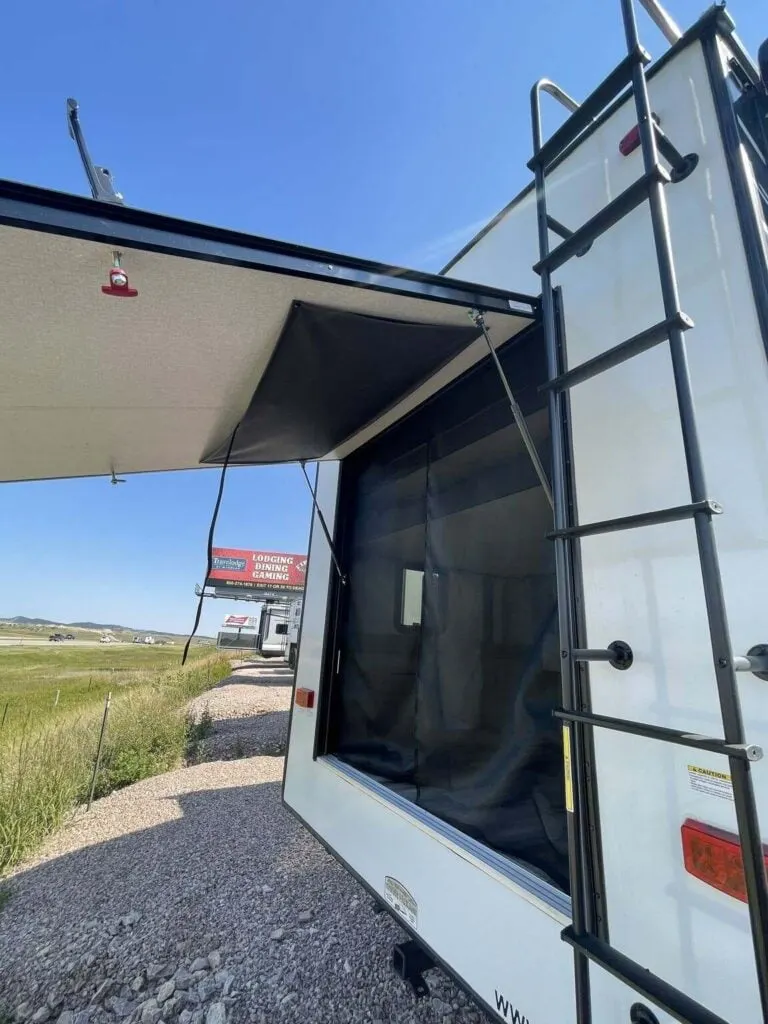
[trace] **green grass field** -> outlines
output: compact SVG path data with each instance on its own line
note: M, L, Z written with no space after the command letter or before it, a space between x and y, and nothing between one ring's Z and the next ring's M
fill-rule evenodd
M0 876L38 846L44 837L59 826L76 806L87 799L103 716L104 694L113 692L95 791L97 798L128 784L174 767L202 737L205 723L188 716L188 701L212 687L230 672L229 662L206 647L194 648L185 668L180 668L181 648L123 647L52 647L0 648ZM60 693L58 704L54 707L57 689Z
M6 732L93 704L102 704L107 691L113 692L145 682L151 676L180 667L182 646L169 647L133 645L127 646L111 645L84 647L51 644L50 646L0 647L0 742ZM188 662L210 653L210 648L192 647Z

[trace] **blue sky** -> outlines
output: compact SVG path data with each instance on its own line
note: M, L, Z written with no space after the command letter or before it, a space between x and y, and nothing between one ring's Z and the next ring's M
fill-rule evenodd
M544 0L528 5L516 0L284 0L280 2L139 0L116 4L43 1L9 5L3 16L4 49L0 80L4 100L0 176L85 194L87 186L65 123L65 99L76 96L94 161L108 166L130 205L392 263L435 270L526 183L530 141L528 91L534 79L552 76L576 97L584 96L624 53L618 0ZM137 476L118 488L99 480L7 485L0 490L0 615L29 614L65 620L94 619L183 632L194 618L194 583L202 582L208 521L217 486L216 472ZM310 506L298 467L231 471L215 540L222 546L304 551ZM742 38L754 54L768 27L755 0L736 0L731 8ZM698 0L670 0L671 14L685 27L705 6ZM201 629L213 633L226 607L223 602L208 602ZM666 44L644 17L641 36L654 55Z

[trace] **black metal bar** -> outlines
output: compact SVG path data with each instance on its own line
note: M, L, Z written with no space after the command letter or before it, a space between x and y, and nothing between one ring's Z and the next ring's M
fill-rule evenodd
M536 150L528 164L528 168L535 171L537 166L545 168L564 151L605 107L615 99L624 88L630 84L634 67L646 64L651 60L650 56L640 45L631 51L579 106L560 128L556 130L542 146Z
M610 937L605 909L605 886L597 779L594 767L595 763L594 729L574 724L572 732L578 731L579 748L574 747L573 756L576 766L583 765L584 783L584 858L586 865L585 900L590 901L594 935L608 942ZM570 395L565 391L560 398L561 416L559 423L566 460L564 469L567 503L565 521L578 522L578 507L573 470L574 462ZM583 577L580 546L569 540L566 544L569 553L573 599L571 603L571 634L577 643L586 635L586 621L583 597ZM556 286L553 290L554 301L558 366L560 372L565 366L567 340L562 289ZM589 663L574 663L575 704L581 711L590 712L592 708Z
M571 656L577 661L583 661L587 662L592 661L610 661L614 655L607 649L575 649L571 652Z
M727 1024L729 1023L612 947L593 936L577 933L574 927L568 927L560 935L564 941L657 1006L683 1024Z
M300 464L300 466L309 490L313 506L313 509L317 516L325 537L328 544L330 555L339 578L340 583L344 584L346 581L346 577L342 570L340 563L335 550L333 540L329 530L323 513L317 501L316 491L313 487L306 470L306 465L303 460Z
M757 976L763 1015L768 1021L768 891L761 836L750 766L748 762L734 755L729 758L736 816L741 844ZM737 747L746 745L713 523L710 516L698 515L694 518L716 680L726 743ZM707 500L706 478L696 419L692 387L683 332L675 327L670 332L669 345L681 424L681 429L692 502ZM665 316L670 319L680 306L665 197L660 181L652 184L648 196ZM633 71L633 87L645 169L649 174L658 164L656 136L643 67L638 65ZM638 43L633 0L621 0L627 47L630 52Z
M90 156L79 119L79 106L76 100L72 98L67 98L67 117L69 132L77 147L86 176L90 186L93 198L100 201L123 205L123 197L114 188L111 174L108 169L94 164Z
M100 765L104 738L111 704L111 698L112 694L111 691L106 695L104 710L100 730L92 775L89 791L89 795L87 805L87 811L90 811L94 798L97 778Z
M662 156L672 168L671 179L675 183L681 181L691 173L698 164L698 155L694 153L683 155L668 138L658 123L654 120L654 126L657 148Z
M554 379L541 386L540 390L562 389L572 387L612 368L646 351L667 340L672 327L688 330L694 326L692 319L682 312L677 312L674 317L663 320Z
M651 188L656 184L670 182L670 175L660 164L639 178L563 242L534 265L533 270L541 275L545 268L552 272L596 239L647 199ZM676 310L669 313L670 317Z
M581 752L584 748L584 728L579 722L564 725L564 745L567 739L573 752L573 785L566 779L567 792L571 791L571 803L566 813L570 886L573 924L579 933L595 932L594 909L591 896L591 860L588 856L588 811L585 798L586 783ZM563 425L563 394L551 391L548 399L550 416L552 451L552 487L554 502L554 529L559 532L567 528L569 511L566 475L566 446ZM567 651L574 647L572 604L573 571L570 542L562 537L555 541L555 559L560 649ZM542 321L549 379L556 377L560 371L553 290L549 266L544 265L541 272L542 304ZM587 958L578 950L574 950L574 981L577 1024L592 1024L589 966ZM549 229L546 204L544 165L538 162L534 170L538 237L540 260L546 260L549 253ZM567 657L562 663L562 698L565 709L579 708L579 691L576 663ZM538 82L531 90L533 151L538 154L542 144L541 129L540 90Z
M548 214L547 217L547 222L550 229L564 239L568 238L573 234L572 230L566 227L559 220Z
M768 354L768 267L765 260L759 220L746 179L740 135L726 81L722 74L716 39L713 33L709 33L702 39L702 46L727 165L749 274L759 327L765 348ZM727 44L747 70L751 70L755 81L759 80L756 69L752 68L749 56L741 47L736 36L731 36Z
M559 533L554 531L548 535L551 540L560 536L576 538L650 526L688 519L698 514L715 515L722 513L722 508L717 502L707 499L703 501L670 508L571 527Z
M553 507L553 498L551 486L534 441L499 358L490 338L483 314L475 309L472 314L474 322L480 329L486 342L490 355L505 392L516 424L543 491L551 507Z
M574 232L548 213L547 220L550 229L564 239L569 239ZM575 254L578 257L585 255L593 244L591 242Z
M711 751L742 762L760 761L763 756L762 748L756 745L733 744L720 739L628 720L562 709L553 711L553 716L565 721L572 721L651 739L672 743L678 745Z
M621 671L629 669L633 665L634 656L631 648L625 641L613 641L606 649L574 648L570 653L571 658L577 662L607 662L614 668ZM567 652L562 652L564 658Z

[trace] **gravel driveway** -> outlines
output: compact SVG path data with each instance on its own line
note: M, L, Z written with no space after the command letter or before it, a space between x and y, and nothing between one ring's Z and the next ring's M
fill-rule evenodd
M11 899L0 913L0 1007L22 1022L76 1024L260 1024L300 1022L307 1024L478 1024L488 1021L440 971L428 973L432 997L417 1002L388 966L392 945L405 936L387 914L375 914L371 900L280 804L280 785L291 678L284 669L256 666L245 667L194 703L198 715L207 707L215 726L206 746L206 761L136 784L95 803L90 815L81 812L45 846L40 857L17 870L11 880Z

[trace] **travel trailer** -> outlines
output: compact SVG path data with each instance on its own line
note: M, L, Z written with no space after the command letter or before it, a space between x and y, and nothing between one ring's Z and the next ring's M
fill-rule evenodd
M392 953L397 970L422 996L434 964L449 972L496 1020L530 1024L757 1023L768 1019L768 904L763 841L768 839L768 625L760 580L768 568L768 50L753 64L723 7L714 7L683 33L653 0L643 3L671 44L654 62L639 43L633 0L619 0L628 50L581 103L546 78L532 88L532 183L438 275L408 271L129 209L92 177L95 200L0 182L0 244L3 248L2 360L0 479L16 480L280 462L299 463L312 489L312 531L283 795L286 805L410 934ZM551 134L542 129L542 104L566 106L568 118ZM173 374L157 373L158 353Z
M288 624L288 634L286 660L291 668L295 668L298 655L298 651L300 634L303 600L299 598L291 602Z
M264 657L283 657L293 668L297 655L302 605L302 597L294 597L286 601L265 602L261 615L259 631L259 649Z
M498 1019L526 1024L768 1021L768 919L763 840L768 839L766 616L752 582L768 562L768 237L768 75L761 80L721 7L710 11L652 64L638 42L631 4L624 2L628 55L581 105L546 79L533 88L533 183L451 262L445 275L533 295L530 319L488 333L505 344L472 366L450 363L321 461L284 792L285 802L413 936L393 953L396 967L421 991L425 965L441 964ZM540 105L564 103L570 116L549 139L542 135Z

